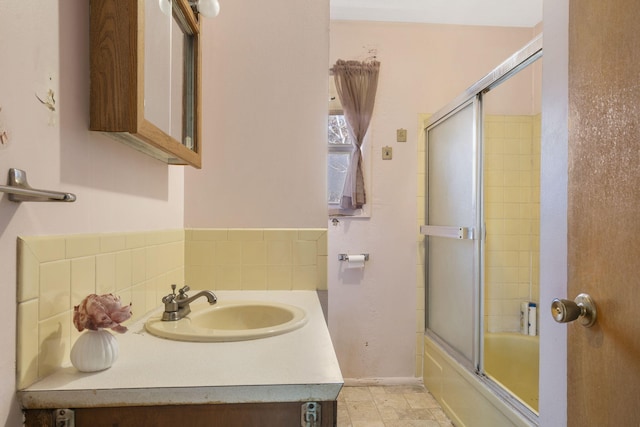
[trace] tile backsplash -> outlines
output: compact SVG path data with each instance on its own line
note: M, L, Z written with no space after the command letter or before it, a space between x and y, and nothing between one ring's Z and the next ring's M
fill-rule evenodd
M22 237L18 238L17 380L18 388L22 389L51 373L69 361L69 350L79 335L72 323L73 306L79 304L86 295L112 293L119 295L124 303L132 302L133 322L159 306L161 297L170 292L170 284L188 284L192 289L233 290L281 290L285 289L326 290L327 234L325 229L180 229L132 233L88 234L82 235Z
M193 289L232 290L327 290L327 229L186 229L185 264L186 281Z

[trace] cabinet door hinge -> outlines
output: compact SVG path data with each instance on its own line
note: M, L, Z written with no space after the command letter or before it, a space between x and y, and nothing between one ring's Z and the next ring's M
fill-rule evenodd
M301 427L320 427L321 419L321 405L316 402L306 402L302 405L301 412Z
M54 413L55 427L75 427L75 415L73 410L67 409L57 409L53 411Z

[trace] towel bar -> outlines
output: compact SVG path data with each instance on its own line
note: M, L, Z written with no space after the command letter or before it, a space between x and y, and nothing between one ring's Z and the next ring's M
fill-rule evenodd
M9 193L8 200L15 202L29 201L44 202L56 201L67 202L75 202L76 196L71 193L35 189L29 186L27 179L26 172L20 169L10 168L9 170L8 185L4 186L0 186L0 192Z

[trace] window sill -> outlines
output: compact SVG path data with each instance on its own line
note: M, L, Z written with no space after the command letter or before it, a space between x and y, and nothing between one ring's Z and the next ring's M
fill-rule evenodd
M371 216L368 206L365 205L363 208L359 209L352 210L348 209L342 209L333 207L329 207L328 212L329 219L349 218L350 219L369 219Z

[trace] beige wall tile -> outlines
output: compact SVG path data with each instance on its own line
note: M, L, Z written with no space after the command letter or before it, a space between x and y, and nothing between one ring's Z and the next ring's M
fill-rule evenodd
M100 252L103 253L122 251L128 248L127 243L127 234L104 234L100 236Z
M293 265L293 246L294 242L287 240L275 240L267 242L267 265Z
M242 290L242 271L240 265L223 265L215 270L216 278L216 289L223 290Z
M263 240L264 233L262 229L228 229L228 241L252 241Z
M117 292L132 286L132 253L128 250L123 251L115 253L115 288Z
M304 240L317 241L322 235L326 233L326 229L299 229L298 232L298 240Z
M311 266L293 266L293 290L313 290L317 289L317 282L318 278L317 273L317 269L315 265Z
M146 242L145 233L126 233L125 235L126 249L144 248L146 246Z
M215 258L215 249L216 243L213 241L201 240L203 241L187 241L185 244L185 264L191 266L196 266L213 265Z
M175 283L185 285L185 271L184 267L179 267L181 268L174 269L169 272L165 274L161 277L165 281L165 285L168 284Z
M242 265L259 265L264 266L267 262L267 242L263 241L243 241L242 244Z
M130 302L132 303L131 311L133 312L132 317L128 323L130 323L144 316L147 312L156 306L147 306L147 289L145 284L139 284L139 285L131 287L131 298ZM128 302L123 300L123 303L125 304ZM153 294L155 295L155 291Z
M328 237L328 234L325 230L320 236L317 240L316 242L317 246L317 254L325 256L328 255L328 245L327 241Z
M66 258L70 259L73 258L89 256L98 254L100 251L100 238L96 235L81 235L77 236L73 236L65 238L66 252Z
M50 237L47 236L43 237L33 237L23 238L39 262L47 262L65 259L65 241L63 237L53 236Z
M116 289L116 277L115 273L116 269L116 257L114 253L107 254L96 255L96 293L101 295L102 294L115 293Z
M213 290L217 289L217 279L216 270L221 267L209 265L207 266L198 265L196 266L189 266L185 271L185 284L189 285L193 289L197 289L202 290L206 289Z
M215 250L216 252L216 257L214 263L216 265L221 265L225 266L230 265L235 265L239 266L242 262L242 241L217 241Z
M143 286L145 290L145 306L147 309L147 311L151 310L162 305L161 300L162 297L170 292L170 288L167 288L161 292L158 291L156 285L155 280L150 280L140 284L139 286ZM137 308L133 307L135 315Z
M267 290L267 270L266 266L252 265L248 265L241 268L242 282L241 286L242 290Z
M298 229L265 229L264 232L264 240L268 241L272 240L281 241L293 241L298 239Z
M17 341L17 385L18 389L24 388L35 382L38 378L38 361L39 347L38 324L38 300L31 300L17 305L17 324L18 328Z
M165 249L163 252L162 259L166 261L166 265L168 270L174 270L178 268L182 268L184 265L185 243L184 241L178 241L167 244Z
M185 233L184 229L178 229L174 230L170 230L154 231L145 233L146 243L147 246L158 245L174 242L180 241L184 240Z
M41 264L40 269L39 317L42 320L61 313L70 310L71 269L69 260L50 262Z
M131 250L132 266L132 284L138 284L142 283L147 279L146 270L146 248L139 248Z
M228 229L189 229L191 236L188 240L197 241L217 241L228 240Z
M72 308L77 305L88 295L96 293L96 276L95 257L92 256L70 260L71 264L71 306Z
M39 346L38 369L38 377L42 378L56 371L63 363L68 362L71 342L70 339L70 326L71 322L70 311L63 313L39 322Z
M79 335L72 324L72 308L90 293L117 293L125 304L133 302L134 321L150 311L161 306L160 297L169 293L171 282L181 286L186 282L194 289L271 289L276 290L326 288L326 229L248 229L192 229L150 232L92 235L24 238L19 240L19 281L18 298L32 300L18 308L19 326L28 336L20 345L18 358L26 385L56 369L64 361L68 360L69 346ZM185 257L190 267L185 270ZM193 266L192 261L204 264Z
M327 256L318 256L316 261L317 271L316 269L317 275L317 290L328 290L327 281Z
M293 266L269 265L267 268L267 290L291 290L293 286Z
M150 279L158 276L161 270L159 264L159 251L158 246L149 246L145 248L145 253L146 279Z
M315 239L314 241L298 241L294 243L294 264L300 266L308 266L316 264L317 254L317 247Z
M38 297L39 293L40 269L40 264L27 243L23 240L19 238L17 255L18 259L17 282L17 301L20 302L26 301Z

